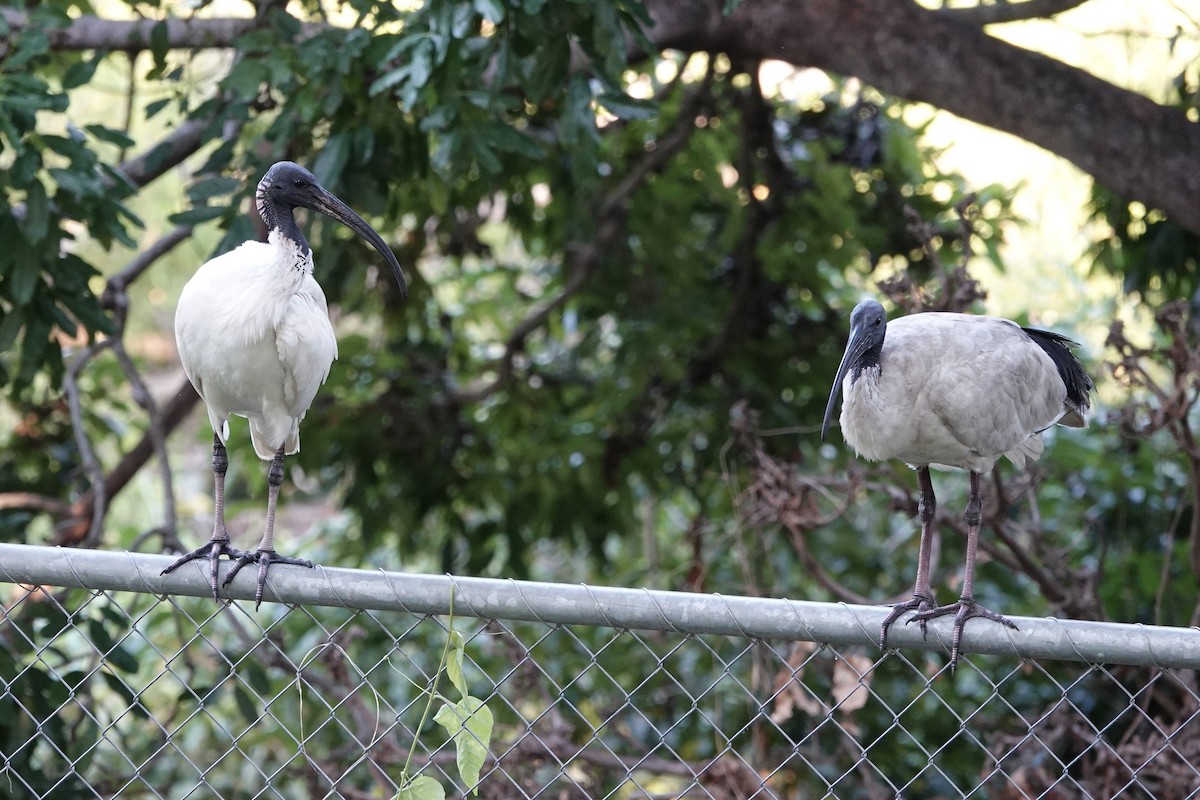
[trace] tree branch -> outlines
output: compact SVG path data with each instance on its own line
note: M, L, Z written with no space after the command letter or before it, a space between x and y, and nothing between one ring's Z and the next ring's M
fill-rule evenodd
M147 150L117 166L132 183L140 187L148 184L187 158L213 139L211 128L214 118L188 119L178 124L171 133Z
M80 16L65 27L45 30L53 50L92 50L134 53L149 49L157 29L169 49L188 49L229 48L240 36L262 25L261 20L253 18L180 18L124 20L109 20L91 16ZM10 28L8 38L18 35L29 25L28 14L15 9L4 8L0 12ZM330 27L322 24L303 23L301 27L300 39L307 38Z
M103 479L101 483L109 500L121 491L155 453L155 435L148 430L138 444L127 452L118 463ZM160 411L160 419L164 437L178 426L200 399L190 382L185 378L172 398ZM85 521L83 525L64 526L53 543L60 546L74 546L79 544L87 534L89 523ZM71 517L77 520L88 517L90 507L94 507L97 486L93 486L70 506Z
M1008 44L958 20L954 15L925 9L910 0L746 0L730 16L723 16L721 0L646 0L654 25L646 32L657 47L688 51L722 51L737 59L777 59L857 77L890 94L927 103L973 121L1015 135L1071 161L1117 194L1167 212L1181 226L1200 233L1200 127L1188 121L1186 115L1049 57Z
M1012 0L1002 0L994 3L980 3L974 6L941 8L936 13L963 24L981 26L1026 20L1050 18L1084 4L1088 0L1026 0L1022 2L1012 2Z
M6 492L0 494L0 511L24 509L47 513L56 516L61 516L69 513L70 506L58 499L30 492Z

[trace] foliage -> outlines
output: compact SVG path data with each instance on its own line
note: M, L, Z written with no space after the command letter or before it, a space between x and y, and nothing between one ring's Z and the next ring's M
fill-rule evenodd
M433 718L446 732L454 744L459 775L465 785L471 787L470 794L477 795L481 773L492 737L494 718L492 712L481 699L471 696L463 671L466 643L461 633L451 628L448 632L446 646L434 675L422 721L416 730L420 731L435 698L444 701ZM416 748L414 743L400 777L398 800L436 800L445 796L442 785L428 775L410 776L411 759ZM436 691L443 670L460 697L456 702L442 697Z
M1109 233L1096 239L1091 252L1094 267L1122 277L1125 291L1143 294L1157 305L1171 299L1190 298L1194 303L1200 300L1200 237L1170 219L1160 211L1121 197L1097 183L1092 192L1092 217L1105 223ZM1169 105L1194 113L1200 98L1200 83L1194 70L1186 70L1175 79Z
M101 124L39 126L39 117L64 114L68 107L68 91L87 83L95 72L96 60L54 58L50 52L49 33L70 22L62 11L44 4L30 12L30 27L13 36L0 17L0 31L7 39L5 58L0 59L0 154L6 166L0 175L3 204L0 208L0 236L6 244L0 251L0 387L8 386L15 395L26 394L40 374L57 384L64 374L59 340L80 335L86 338L113 329L88 283L97 270L72 251L84 234L107 247L116 241L134 247L128 226L140 224L120 202L133 188L126 177L102 156L106 145L127 146L133 142L121 131Z

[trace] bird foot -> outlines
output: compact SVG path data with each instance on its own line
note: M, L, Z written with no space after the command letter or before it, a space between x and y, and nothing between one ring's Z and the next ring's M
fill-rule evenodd
M233 547L227 534L223 536L215 534L208 543L180 557L162 571L161 576L172 572L181 566L194 560L207 559L210 565L209 581L214 600L220 601L218 590L218 568L220 557L225 556L236 561L249 555L246 551L239 550Z
M256 563L258 568L255 598L256 611L261 604L268 569L271 564L282 564L300 566L312 569L315 565L309 560L279 556L274 550L260 550L256 552L243 551L237 558L222 584L226 586L231 582L243 566Z
M969 619L978 617L988 619L1006 626L1014 630L1019 630L1017 625L1007 618L980 605L973 599L960 598L957 602L948 605L926 610L914 615L908 622L919 621L923 626L930 620L954 614L950 667L952 673L956 668L960 654L959 648L965 624Z
M936 598L930 593L915 592L911 600L889 605L893 609L881 624L879 642L881 650L886 650L886 645L888 630L901 616L910 611L926 612L936 608ZM926 623L921 620L921 629L924 637L926 631Z

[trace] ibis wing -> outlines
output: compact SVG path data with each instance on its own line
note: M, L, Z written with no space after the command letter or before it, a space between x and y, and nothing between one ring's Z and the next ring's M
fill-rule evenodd
M276 344L284 376L283 399L289 413L298 420L303 418L314 398L319 387L327 378L333 361L337 356L337 343L328 316L327 302L323 292L315 280L308 277L298 292L290 299L287 309L276 328Z
M1040 432L1059 421L1066 411L1066 389L1054 364L1038 346L1013 323L978 328L976 346L971 354L957 362L949 362L941 368L940 391L930 393L938 407L938 416L959 442L973 453L985 456L1006 455L1021 467L1027 459L1035 459L1041 454Z
M889 324L884 349L884 388L891 387L890 405L907 409L912 424L912 444L898 456L982 470L1005 453L1018 464L1041 453L1037 433L1059 421L1068 409L1064 404L1068 392L1052 359L1017 324L998 318L953 314L929 313L900 318Z

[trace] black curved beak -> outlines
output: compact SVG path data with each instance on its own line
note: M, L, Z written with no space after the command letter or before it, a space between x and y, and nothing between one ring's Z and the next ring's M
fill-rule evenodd
M344 224L370 243L385 258L395 275L402 297L407 298L407 283L396 256L377 232L355 212L330 192L316 186L317 196L304 205Z
M851 328L849 341L833 382L823 420L821 431L821 441L825 440L833 415L837 400L842 391L843 382L852 365L871 347L871 341L865 330L860 326L855 326Z

